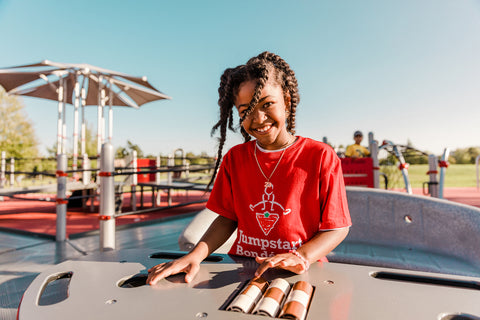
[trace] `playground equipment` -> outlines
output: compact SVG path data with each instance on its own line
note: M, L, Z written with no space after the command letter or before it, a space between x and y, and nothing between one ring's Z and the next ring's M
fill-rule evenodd
M76 201L82 201L82 208L86 203L90 198L91 211L93 212L94 199L99 197L100 203L99 211L100 229L100 249L107 251L115 248L115 218L126 215L142 214L158 210L160 205L160 190L168 190L168 202L167 207L172 206L171 190L205 190L206 185L189 181L189 172L202 171L210 171L213 167L211 158L206 165L190 165L183 149L177 149L165 159L167 164L162 167L160 155L153 159L137 159L137 155L134 150L125 167L114 168L114 153L112 144L108 142L103 145L100 160L100 169L90 169L87 155L83 156L84 169L68 170L68 159L66 154L59 154L56 159L56 172L25 172L15 171L13 158L11 164L10 171L7 171L7 160L5 152L1 152L1 159L0 175L2 183L0 190L0 196L21 199L18 195L39 192L51 192L56 190L56 197L53 201L48 198L35 199L34 201L47 201L56 203L56 241L61 242L67 240L66 225L67 206ZM13 176L20 173L30 175L41 175L55 177L57 183L33 188L15 188ZM131 201L132 211L122 213L119 204L123 198L124 187L130 184L132 196ZM150 188L154 196L151 208L143 208L143 192ZM177 206L192 204L207 201L202 199L178 204ZM91 181L92 172L98 172L96 183ZM137 192L140 186L140 210L138 209ZM6 189L6 178L10 174L10 185ZM118 179L114 182L114 176L125 176L127 179ZM168 175L166 180L161 180L161 173ZM176 166L175 161L180 156L181 164ZM82 182L73 177L80 173ZM72 196L68 196L71 191Z
M408 173L408 164L405 159L404 154L406 150L414 151L424 156L428 156L429 162L429 170L427 173L429 176L429 181L424 183L424 194L439 198L443 198L443 192L446 169L448 165L449 148L446 148L440 160L434 155L429 155L421 151L408 146L399 145L389 140L384 140L380 146L375 139L371 131L368 136L369 140L369 149L371 154L371 158L346 158L340 153L345 184L348 186L358 186L374 188L380 188L380 176L383 176L385 180L385 189L387 189L388 183L387 176L381 173L380 169L378 156L379 152L383 150L393 155L398 161L398 167L402 174L404 184L406 193L411 194L413 193ZM440 168L439 180L436 179L439 172L437 169L437 164ZM328 140L326 137L322 139L326 144Z

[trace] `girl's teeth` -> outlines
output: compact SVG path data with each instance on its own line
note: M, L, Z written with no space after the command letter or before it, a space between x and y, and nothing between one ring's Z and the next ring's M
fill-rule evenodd
M258 128L257 131L261 132L265 132L269 130L271 126L267 126L269 127Z

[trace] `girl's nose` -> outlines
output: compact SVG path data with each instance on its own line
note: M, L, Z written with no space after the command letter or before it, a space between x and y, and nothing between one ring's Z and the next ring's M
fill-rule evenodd
M255 108L250 115L251 115L252 119L252 121L256 122L260 122L260 123L264 121L267 117L266 112L258 108Z

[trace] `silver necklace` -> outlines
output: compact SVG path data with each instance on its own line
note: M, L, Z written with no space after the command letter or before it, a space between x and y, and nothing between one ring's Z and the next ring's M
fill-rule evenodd
M258 167L260 171L266 180L264 186L265 188L270 187L274 188L273 187L273 185L270 181L271 178L275 172L281 161L284 155L287 148L292 142L293 141L289 141L285 146L279 159L273 170L269 176L268 178L262 169L262 168L259 162L256 154L257 150L257 143L255 142L254 156ZM295 138L292 140L295 141Z

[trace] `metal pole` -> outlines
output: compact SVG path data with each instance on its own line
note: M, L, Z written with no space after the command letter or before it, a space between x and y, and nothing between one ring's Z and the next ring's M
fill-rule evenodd
M98 80L98 91L97 104L98 102L97 111L97 156L99 156L100 155L102 142L101 140L102 132L102 111L103 113L102 106L102 99L101 95L102 89L102 79L104 79L100 76Z
M161 194L160 190L157 190L156 199L156 205L159 206L160 206L161 202ZM160 156L159 154L156 158L156 170L159 170L161 166L161 161ZM160 184L161 176L160 172L156 172L155 179L156 184Z
M131 202L132 210L135 211L137 207L136 190L136 186L138 182L137 175L137 153L134 149L132 152L132 172L135 172L132 176L131 193Z
M59 83L60 84L58 90L58 109L57 130L57 155L61 154L62 152L62 146L63 124L63 118L64 100L63 98L64 94L63 79L61 79Z
M409 183L408 170L408 164L406 163L404 158L402 154L398 149L397 145L393 145L393 149L400 163L399 168L401 170L404 180L406 191L409 194L413 194L412 188L410 182Z
M171 188L168 188L167 193L167 200L168 206L171 206L172 202ZM171 169L175 164L174 159L174 155L169 155L168 158L168 165ZM172 172L170 171L168 171L167 176L167 184L171 185L173 181L172 176Z
M373 132L369 132L368 136L369 142L369 149L373 164L373 180L374 188L379 188L380 184L379 183L380 170L379 163L378 155L379 149L378 142L374 140L374 136Z
M106 94L104 88L102 88L101 93L101 140L102 146L105 142L106 127L105 110Z
M73 154L72 169L77 171L78 165L78 128L79 116L80 94L80 84L78 81L78 74L76 78L75 88L74 93L75 91L74 110L74 114L73 137ZM77 178L74 180L78 180L78 174L76 173L73 175Z
M67 176L66 172L67 168L67 156L64 154L59 154L57 157L57 170L56 174L57 178L57 185L56 208L56 241L58 242L66 240L66 217L67 205L68 201L66 198L66 188Z
M83 156L86 152L86 133L85 116L86 96L86 90L84 87L85 77L84 80L82 84L81 94L82 100L82 115L81 134L81 153Z
M0 188L4 188L5 184L6 176L5 177L6 163L6 153L7 152L3 151L1 153L1 161L0 178Z
M68 91L67 82L65 78L63 80L64 85L63 102L63 114L62 133L62 153L65 154L67 153L67 135L66 116L66 115L67 93Z
M439 164L440 168L439 189L439 198L442 199L443 199L444 182L445 178L446 170L448 166L449 149L447 148L445 148L441 160Z
M439 188L437 178L437 164L438 160L436 156L432 154L433 155L429 155L428 160L429 166L429 170L427 173L429 176L428 189L430 196L438 198L439 196Z
M479 164L480 156L479 154L476 158L475 162L476 170L476 177L477 187L477 191L480 190L480 186L479 183L480 185L479 181L480 183L479 176Z
M377 141L373 141L371 145L370 146L370 150L373 163L373 170L374 188L380 188L379 178L380 176L380 169L378 155L378 151L379 147Z
M109 120L108 129L108 141L111 142L112 142L113 136L113 84L112 80L110 80L109 103L109 109L108 116Z
M174 165L174 155L170 154L171 155L168 155L167 165L169 168L170 170ZM169 171L167 173L167 184L172 184L172 173L173 172Z
M12 157L10 161L10 186L13 187L15 182L14 175L15 168L14 165L15 159Z
M101 180L100 185L100 249L101 251L114 250L115 248L115 200L114 179L113 175L114 169L114 151L111 143L107 142L102 146L101 155L100 173L99 174Z

